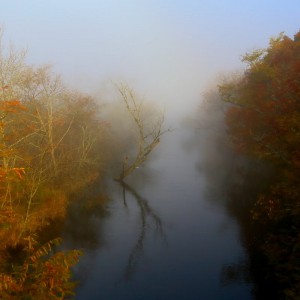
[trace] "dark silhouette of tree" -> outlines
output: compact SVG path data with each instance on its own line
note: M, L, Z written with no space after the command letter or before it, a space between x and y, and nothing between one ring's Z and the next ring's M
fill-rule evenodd
M256 50L243 56L243 61L247 63L247 68L242 76L234 81L226 82L219 87L221 98L232 106L226 111L226 119L229 134L237 152L248 155L262 162L270 164L275 170L277 177L269 187L268 191L261 194L255 199L251 213L254 222L260 224L264 236L260 249L266 259L268 268L267 277L272 278L278 291L279 299L298 299L300 292L300 276L299 271L300 241L299 237L300 223L300 115L300 32L297 32L293 39L281 34L276 38L272 38L268 48Z
M120 182L123 188L123 198L124 204L127 208L126 192L130 193L135 200L140 210L140 230L138 238L135 245L132 250L129 256L125 272L125 277L128 278L133 274L137 266L139 259L143 252L144 243L146 238L147 232L149 228L149 224L154 223L156 231L166 242L166 237L163 228L163 224L161 219L154 211L149 204L147 199L141 196L130 186L124 182Z

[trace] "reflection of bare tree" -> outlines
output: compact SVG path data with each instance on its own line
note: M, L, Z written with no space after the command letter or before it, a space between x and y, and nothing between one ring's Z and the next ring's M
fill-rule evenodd
M133 274L136 268L139 259L143 252L144 242L146 237L147 229L152 222L154 223L156 232L162 237L164 242L166 242L166 237L163 228L162 220L160 218L149 205L148 200L142 197L130 186L124 182L120 182L123 188L123 198L124 204L127 208L126 195L126 191L130 193L136 201L138 206L140 210L140 216L141 224L139 236L134 247L131 252L129 256L128 261L125 272L125 277L128 278Z

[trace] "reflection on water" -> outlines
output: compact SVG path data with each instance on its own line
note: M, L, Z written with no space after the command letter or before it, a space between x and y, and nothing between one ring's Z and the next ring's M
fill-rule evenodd
M70 249L97 249L102 246L103 242L102 233L102 224L105 219L109 217L109 212L105 206L108 200L105 192L102 187L96 184L94 184L89 186L89 188L81 193L73 196L73 200L69 209L67 218L65 224L65 233L63 236L64 242L65 240L64 246Z
M125 278L129 279L135 270L140 256L143 252L144 242L146 237L146 233L147 229L150 229L151 221L153 221L157 232L166 242L166 237L163 230L162 221L158 215L154 211L150 206L147 200L139 195L133 188L124 182L120 182L123 188L123 198L124 206L128 209L126 198L126 191L130 193L136 201L137 204L140 210L140 230L137 241L129 256L127 265L125 273Z
M206 175L203 166L199 167L204 158L204 151L201 147L205 142L205 137L197 139L197 135L182 129L178 129L165 137L150 160L127 179L127 183L122 185L110 180L106 185L106 190L109 200L103 209L106 214L93 213L93 208L87 215L82 208L73 211L74 218L69 219L65 232L65 247L83 248L85 254L75 270L76 277L80 282L77 291L76 299L134 300L139 299L148 300L183 299L187 300L210 299L230 300L235 299L251 299L251 286L241 274L246 256L239 237L239 230L236 223L228 214L224 206L224 188L220 173L214 178Z

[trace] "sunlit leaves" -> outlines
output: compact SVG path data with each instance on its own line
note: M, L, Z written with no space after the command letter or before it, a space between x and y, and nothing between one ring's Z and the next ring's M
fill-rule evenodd
M34 68L25 64L23 51L19 53L12 50L5 57L0 48L0 225L0 299L64 299L71 295L74 287L71 276L71 267L79 260L80 252L76 250L67 252L56 251L55 247L60 240L52 240L41 246L39 233L55 220L60 220L65 217L70 192L90 181L95 180L101 169L100 165L105 159L102 152L96 149L103 140L107 123L100 121L98 112L99 107L93 99L76 92L70 92L64 85L58 76L52 73L49 67Z
M70 268L77 263L81 252L76 250L65 252L61 252L53 253L53 247L59 244L61 240L57 239L51 241L40 247L36 248L37 243L33 241L33 245L31 245L26 250L26 257L24 260L23 264L12 270L12 274L8 275L0 272L0 294L3 299L20 299L24 297L31 299L51 299L55 300L60 299L64 299L68 296L73 295L73 290L75 286L75 283L71 281L71 272Z
M271 275L281 287L282 292L281 299L298 299L300 282L299 267L299 256L300 242L299 237L300 221L300 104L300 33L298 31L293 40L281 34L276 38L272 38L267 49L257 50L247 54L242 58L248 65L244 73L238 80L229 82L221 85L219 90L223 100L231 104L226 113L226 119L228 127L228 131L237 151L272 164L276 171L277 179L270 188L268 192L261 195L256 200L251 212L253 221L265 225L269 230L269 234L265 238L265 243L260 249L268 259Z
M299 101L300 93L300 80L299 76L300 58L299 54L300 50L300 43L281 35L280 37L271 41L269 49L255 51L251 54L247 54L244 58L250 64L243 77L236 81L228 83L220 87L220 92L224 100L235 105L227 111L227 122L229 127L230 133L233 138L238 149L245 153L269 160L280 165L292 164L298 160L297 150L300 146L299 130L300 112L300 105Z

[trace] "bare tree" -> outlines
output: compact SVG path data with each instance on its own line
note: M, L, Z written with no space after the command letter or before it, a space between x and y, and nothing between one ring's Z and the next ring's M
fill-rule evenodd
M131 159L126 155L123 161L122 169L119 175L120 176L114 179L118 181L123 181L124 178L130 174L144 162L145 162L150 154L159 143L160 141L160 137L165 133L170 131L170 129L165 130L163 129L164 117L164 112L156 112L156 115L149 120L146 121L145 114L146 113L144 107L143 102L136 99L136 97L132 89L124 84L122 84L117 86L119 92L130 116L134 123L135 127L137 130L137 153L135 157Z

